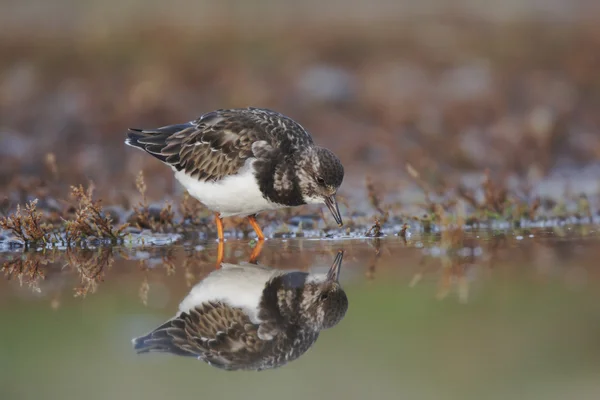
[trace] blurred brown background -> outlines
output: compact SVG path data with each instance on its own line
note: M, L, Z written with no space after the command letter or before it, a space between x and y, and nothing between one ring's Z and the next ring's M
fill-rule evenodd
M273 108L299 121L316 139L339 155L347 171L341 192L355 210L367 203L366 176L388 197L404 196L398 209L405 214L411 191L423 194L406 169L407 162L420 174L421 184L450 190L460 184L480 185L487 168L498 186L522 187L564 199L566 190L597 196L584 201L590 222L598 221L600 179L600 3L596 0L439 0L307 1L0 0L0 215L35 197L41 209L60 208L60 200L69 197L69 185L95 183L94 195L106 204L132 206L141 200L134 183L140 170L145 172L149 202L160 202L181 193L168 167L123 143L127 127L152 127L187 121L216 108L255 106ZM324 333L308 355L282 369L258 374L227 374L191 360L174 357L137 357L132 350L130 340L169 318L190 287L214 267L215 243L182 241L167 247L163 234L145 248L99 248L93 243L83 251L26 251L4 246L0 298L0 399L51 399L281 398L408 399L599 399L600 313L596 224L562 227L562 206L554 230L526 228L499 235L496 228L468 240L461 229L448 229L439 243L434 234L410 240L348 239L343 276L351 306L341 326ZM267 240L264 263L281 269L327 266L343 241L282 239ZM226 247L226 261L243 261L251 251L247 241L229 240ZM367 211L358 219L373 224ZM445 213L441 222L455 221ZM465 258L454 262L448 254Z
M600 151L600 3L592 0L460 1L264 1L149 1L1 0L0 9L0 191L7 193L13 205L23 201L23 186L45 187L53 175L64 187L56 190L68 196L68 185L93 181L105 203L122 202L135 192L135 177L141 168L151 178L148 196L156 202L179 190L167 167L122 143L127 127L154 127L188 120L216 108L255 106L273 108L296 119L314 135L317 141L337 152L346 166L345 193L362 186L368 174L394 194L402 187L408 161L429 181L454 181L470 173L480 174L488 167L497 175L514 176L535 183L555 174L586 178L586 187L596 190L600 169L597 163ZM47 157L53 152L56 165Z

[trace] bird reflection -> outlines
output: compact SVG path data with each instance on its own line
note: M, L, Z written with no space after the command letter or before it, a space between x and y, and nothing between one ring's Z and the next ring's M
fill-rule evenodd
M163 352L198 358L215 367L227 370L260 370L279 367L301 356L315 343L321 330L333 327L343 319L348 307L348 298L338 282L344 252L340 251L326 274L311 274L299 271L284 271L248 263L236 264L223 263L222 268L215 270L193 287L189 294L180 304L177 315L148 334L134 339L134 348L138 353Z

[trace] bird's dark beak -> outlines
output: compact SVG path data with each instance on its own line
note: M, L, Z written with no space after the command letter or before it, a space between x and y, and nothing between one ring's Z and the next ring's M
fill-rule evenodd
M327 280L334 281L338 282L340 273L343 256L344 252L341 249L337 254L332 265L329 270L327 274Z
M333 216L335 221L338 225L340 227L344 226L343 225L343 224L341 216L337 202L335 198L335 195L331 195L333 196L325 197L325 203L331 212Z

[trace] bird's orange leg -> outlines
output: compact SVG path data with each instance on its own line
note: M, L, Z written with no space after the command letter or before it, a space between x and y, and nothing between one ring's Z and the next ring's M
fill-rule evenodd
M249 263L256 264L259 256L262 250L262 248L264 244L264 240L260 240L256 242L256 244L251 253Z
M224 242L223 223L219 213L215 213L215 221L217 226L218 240L217 259L216 268L219 269L223 261L224 255Z
M261 229L256 220L256 217L253 215L248 216L248 218L250 224L253 228L257 235L259 241L263 241L265 238L263 233Z

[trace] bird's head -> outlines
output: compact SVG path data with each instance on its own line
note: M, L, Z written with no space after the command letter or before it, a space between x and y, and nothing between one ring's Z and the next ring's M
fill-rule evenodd
M348 298L338 282L343 254L341 250L336 257L334 262L325 276L319 275L311 276L305 286L301 306L301 311L303 315L303 322L312 329L316 331L333 327L343 319L348 308Z
M304 202L308 204L326 204L338 225L342 227L343 223L335 196L344 178L344 169L342 164L331 150L316 146L308 148L298 159L298 175L300 188Z

